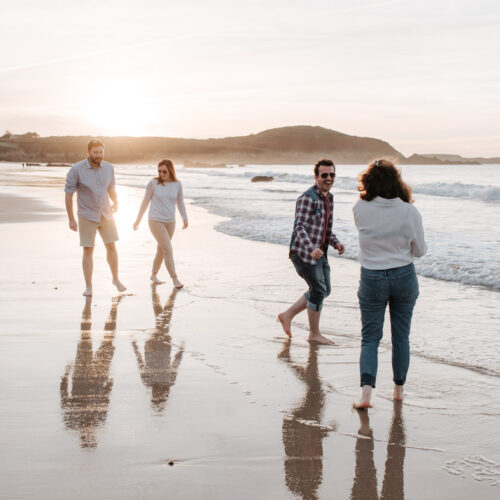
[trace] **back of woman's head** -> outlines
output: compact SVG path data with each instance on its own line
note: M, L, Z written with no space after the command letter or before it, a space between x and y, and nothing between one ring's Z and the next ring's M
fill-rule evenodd
M371 201L377 196L388 199L399 198L405 202L409 203L413 203L412 192L410 187L402 180L400 172L391 161L383 159L372 162L367 168L358 178L358 185L357 189L360 193L360 198L367 201Z

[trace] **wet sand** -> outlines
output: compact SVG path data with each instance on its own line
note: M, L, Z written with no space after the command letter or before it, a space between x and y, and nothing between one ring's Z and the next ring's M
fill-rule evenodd
M17 196L3 193L0 197L0 223L9 223L30 222L48 220L63 215L63 211L32 198L28 198L24 196Z
M285 247L246 241L216 232L212 227L221 219L189 206L190 228L175 231L174 248L178 273L187 286L176 294L169 283L152 288L148 279L155 245L145 222L136 234L131 228L142 193L120 187L119 242L121 277L130 292L120 296L112 286L101 241L95 251L94 298L84 300L77 233L69 232L64 218L1 225L0 350L2 389L0 396L0 446L2 450L1 498L170 498L174 499L293 498L397 498L439 499L497 498L500 490L499 387L497 377L412 356L406 404L394 404L389 397L391 386L390 349L381 348L378 385L374 408L361 414L350 409L357 394L359 341L347 335L357 317L355 298L358 265L345 260L331 259L334 289L331 299L339 313L323 323L337 346L311 348L305 340L305 316L295 325L293 342L286 341L274 316L301 293L303 286L287 259ZM0 195L33 196L55 209L64 205L60 187L0 186ZM433 282L422 279L421 297ZM30 204L19 203L17 215ZM468 387L481 387L483 391L468 392Z

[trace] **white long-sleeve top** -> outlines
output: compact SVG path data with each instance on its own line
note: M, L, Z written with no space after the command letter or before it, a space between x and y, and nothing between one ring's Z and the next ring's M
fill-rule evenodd
M149 211L149 220L167 223L175 221L175 207L177 206L183 220L187 221L187 215L184 203L183 190L180 181L167 182L163 185L153 178L147 185L146 190L139 212L137 219L141 220L147 208L149 203L151 203Z
M412 263L414 258L423 256L427 250L422 222L422 217L414 205L404 202L400 198L388 199L377 197L371 201L359 200L353 207L354 220L358 231L360 251L358 257L361 266L367 269L378 270L390 269L404 266Z

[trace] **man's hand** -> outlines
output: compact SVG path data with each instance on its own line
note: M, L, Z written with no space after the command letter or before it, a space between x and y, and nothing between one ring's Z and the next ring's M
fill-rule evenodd
M77 231L78 229L78 225L75 219L70 219L69 222L69 228L74 231Z
M345 249L344 245L339 242L332 246L338 251L339 255L342 255L344 253Z
M134 221L133 227L134 231L137 231L139 226L139 222L137 220L135 223Z
M183 221L183 228L181 229L186 229L188 226L188 221L187 219Z
M320 259L323 255L324 254L322 250L320 248L316 248L310 253L311 257L312 257L316 260Z
M115 201L111 207L111 210L113 213L118 211L118 201Z

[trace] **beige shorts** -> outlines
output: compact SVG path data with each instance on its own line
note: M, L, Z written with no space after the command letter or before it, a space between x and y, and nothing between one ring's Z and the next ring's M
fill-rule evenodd
M115 242L119 240L118 234L114 218L108 219L102 216L100 224L95 222L79 217L79 224L80 246L85 247L94 247L96 234L98 230L105 245L107 244Z

